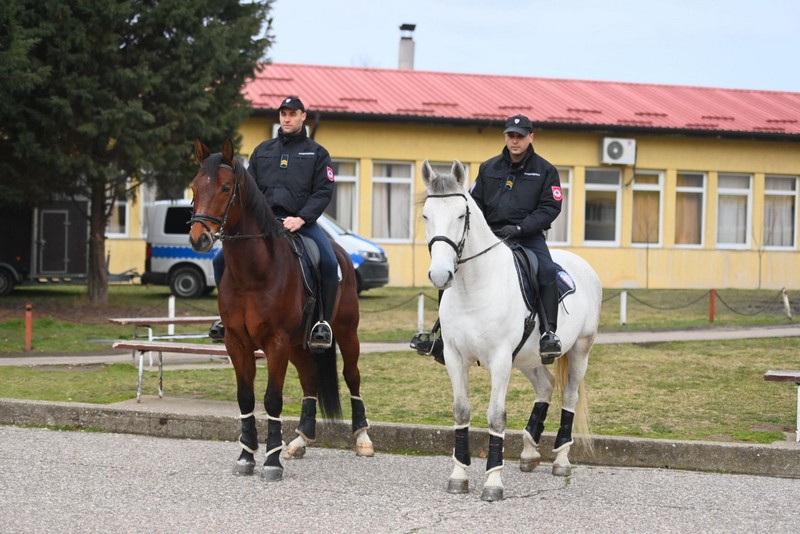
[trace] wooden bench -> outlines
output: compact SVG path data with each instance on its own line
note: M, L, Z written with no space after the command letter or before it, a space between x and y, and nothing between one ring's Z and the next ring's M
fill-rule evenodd
M797 416L796 441L800 443L800 371L796 370L769 370L764 374L764 379L768 381L789 382L795 383L798 387Z
M228 353L224 344L212 344L184 343L164 341L143 341L131 340L129 341L118 341L113 344L113 348L131 350L139 353L138 379L137 394L137 402L140 402L141 396L145 352L158 352L159 381L159 398L163 398L163 352L174 353L193 354L228 357ZM254 353L257 358L264 358L265 354L260 349Z
M207 332L192 334L175 334L169 333L165 335L154 335L153 330L154 327L194 324L206 324L210 325L221 318L218 316L184 316L182 317L141 317L119 318L110 318L109 321L115 324L133 326L133 335L134 339L142 337L137 334L137 328L146 328L148 332L146 337L148 341L153 341L159 339L178 339L201 338L208 336Z

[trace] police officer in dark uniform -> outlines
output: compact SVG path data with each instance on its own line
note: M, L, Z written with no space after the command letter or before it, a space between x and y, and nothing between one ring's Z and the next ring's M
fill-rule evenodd
M280 126L277 137L263 142L256 147L250 158L249 170L276 216L282 218L284 228L291 232L297 232L314 240L320 251L321 292L323 319L313 326L308 345L314 350L323 350L331 347L333 338L331 324L338 288L338 263L327 235L316 222L331 201L334 187L334 173L330 156L326 149L308 137L304 125L307 115L302 101L294 95L283 100L279 108ZM219 285L224 264L223 255L219 252L214 260L215 277ZM212 327L211 338L225 337Z
M555 167L535 152L533 146L534 135L531 121L524 115L515 115L506 120L504 134L506 145L501 154L486 161L480 167L478 175L470 193L484 214L489 225L499 237L516 242L533 252L538 260L537 279L546 319L540 318L545 330L540 339L540 354L544 362L550 362L561 353L561 343L556 335L558 311L558 293L555 268L543 234L561 212L562 194L559 175ZM433 354L437 361L441 359L441 339L428 340L420 347L415 336L411 346L417 345L418 351Z

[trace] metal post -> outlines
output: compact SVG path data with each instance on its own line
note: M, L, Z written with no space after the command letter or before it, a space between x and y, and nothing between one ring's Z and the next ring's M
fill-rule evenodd
M627 290L622 290L620 294L620 325L626 325L627 321Z
M715 311L715 307L716 293L715 288L710 290L709 313L709 322L714 322Z
M32 312L33 306L29 302L25 307L25 352L30 352L32 349Z
M417 331L422 333L424 326L424 294L419 292L418 299L418 326Z
M170 294L168 302L168 318L175 318L175 296ZM171 323L168 326L168 335L175 335L175 325Z

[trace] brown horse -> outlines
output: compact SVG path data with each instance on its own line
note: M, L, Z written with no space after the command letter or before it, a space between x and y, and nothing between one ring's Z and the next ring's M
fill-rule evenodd
M234 468L234 474L252 475L255 467L254 453L258 446L255 412L254 380L256 372L255 351L260 348L267 356L268 380L264 401L267 417L266 459L260 475L268 480L280 480L283 475L281 420L285 377L289 361L296 367L304 395L297 436L289 445L283 457L303 457L305 446L315 440L317 397L323 415L328 419L341 417L335 347L337 343L343 358L343 375L351 394L352 424L358 456L372 456L374 452L367 431L369 427L360 393L360 375L358 365L360 345L357 333L359 309L354 269L350 258L339 245L332 243L343 275L333 325L335 346L320 354L313 354L304 344L306 322L304 312L308 298L292 236L275 217L252 176L234 157L233 144L226 139L221 152L213 154L198 139L193 150L202 167L191 183L194 199L194 214L191 220L190 243L197 252L208 252L217 239L221 240L226 267L218 291L218 306L225 329L225 344L235 370L241 422L240 444L243 449Z

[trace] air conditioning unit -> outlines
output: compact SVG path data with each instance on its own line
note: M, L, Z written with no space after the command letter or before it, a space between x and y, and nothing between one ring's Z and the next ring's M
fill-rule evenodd
M602 163L610 165L635 165L636 159L636 139L612 138L603 138L601 158Z

